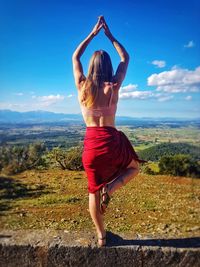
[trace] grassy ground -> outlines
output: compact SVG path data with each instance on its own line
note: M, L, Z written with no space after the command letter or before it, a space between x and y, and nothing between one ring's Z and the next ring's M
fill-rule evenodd
M1 175L0 180L0 209L1 213L0 226L1 229L42 229L46 228L57 229L65 229L70 231L89 230L93 227L89 214L88 207L87 180L84 172L64 171L56 169L41 171L34 170L10 177ZM105 222L107 230L121 232L144 234L169 236L172 237L177 236L181 237L196 236L200 236L200 179L185 178L165 176L153 176L140 174L127 185L114 194L105 216Z

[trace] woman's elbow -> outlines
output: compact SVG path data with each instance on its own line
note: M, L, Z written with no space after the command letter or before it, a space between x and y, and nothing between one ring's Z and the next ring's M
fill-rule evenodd
M126 51L125 56L127 61L129 61L130 57L128 53Z
M130 57L128 53L127 53L123 55L122 60L123 62L127 62L128 63L130 59Z
M77 58L77 56L75 52L74 52L72 56L72 61L76 60Z

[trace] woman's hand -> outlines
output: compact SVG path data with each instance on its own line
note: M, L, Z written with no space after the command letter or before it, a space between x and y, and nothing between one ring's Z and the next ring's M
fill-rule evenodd
M103 21L102 20L103 16L99 16L98 18L98 22L97 23L94 27L92 31L92 34L94 34L94 36L97 35L103 26Z
M106 35L108 38L112 37L112 35L108 26L103 16L101 16L101 20L103 24L104 31Z

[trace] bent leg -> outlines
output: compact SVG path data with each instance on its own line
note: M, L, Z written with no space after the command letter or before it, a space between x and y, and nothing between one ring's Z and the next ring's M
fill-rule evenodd
M129 164L124 172L124 173L119 176L114 180L111 183L107 184L108 191L109 195L111 195L118 189L124 185L125 185L139 173L139 163L137 161L133 160L132 160L130 164Z
M103 241L102 238L104 238L106 233L105 232L103 220L103 216L100 212L99 202L100 203L99 191L98 191L94 193L89 193L89 209L91 217L95 225L97 233L98 238L98 242L100 246L105 245L105 238Z

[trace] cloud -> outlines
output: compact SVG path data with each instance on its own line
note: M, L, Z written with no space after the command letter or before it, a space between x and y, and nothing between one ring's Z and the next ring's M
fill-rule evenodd
M69 98L73 97L73 94L70 94L65 97Z
M163 102L168 101L174 98L174 96L172 95L159 95L161 96L157 95L158 100L159 102Z
M159 93L151 90L141 91L135 90L138 86L136 83L135 85L131 87L130 85L122 87L121 88L119 92L119 98L124 100L133 99L143 100L150 99L155 99L161 102L167 101L173 98L173 96L165 93Z
M20 109L26 107L26 104L15 103L1 102L0 103L0 109Z
M17 93L16 93L13 95L19 96L23 96L25 94L21 92Z
M195 46L195 44L192 40L190 41L186 44L183 46L186 48L191 48Z
M166 66L166 62L162 60L155 60L150 63L152 64L159 68L162 68Z
M192 96L189 95L185 97L185 100L189 101L192 100Z
M55 95L41 96L32 96L32 98L37 100L39 101L39 105L42 105L43 107L47 107L49 106L57 103L64 100L65 97L59 94Z
M124 92L129 92L137 89L138 87L138 85L136 84L129 84L126 86L124 86L119 89L122 90Z
M200 66L195 69L196 70L192 70L177 68L173 68L169 71L165 71L158 74L153 74L149 76L147 82L149 86L157 86L156 90L158 91L162 91L172 93L176 93L195 92L199 92L200 90Z
M131 99L129 98L136 99L146 99L152 97L153 97L153 93L150 91L135 91L131 92L119 92L119 98L124 99Z

